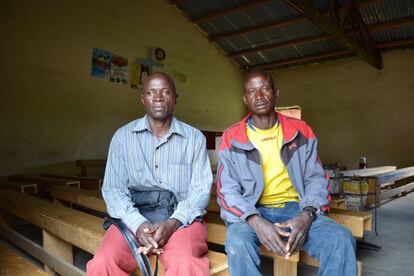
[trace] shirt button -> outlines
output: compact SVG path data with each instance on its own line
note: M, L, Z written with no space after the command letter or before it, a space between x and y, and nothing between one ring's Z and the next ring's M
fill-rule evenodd
M158 165L155 165L155 168L158 168Z
M163 181L159 181L160 185L162 182Z

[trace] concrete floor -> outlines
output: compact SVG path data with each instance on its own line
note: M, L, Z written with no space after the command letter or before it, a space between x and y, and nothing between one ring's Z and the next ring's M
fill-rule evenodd
M364 249L358 249L357 255L359 260L363 262L363 275L368 276L379 276L392 275L405 276L414 275L414 191L406 196L386 202L377 211L377 226L378 238L375 236L374 231L366 235L365 241L380 245L382 247L380 252L372 251ZM18 231L24 235L39 243L41 242L41 238L40 231L34 227L23 224L17 226ZM80 268L85 269L86 262L91 258L91 255L75 249L75 264ZM298 270L298 275L305 276L317 275L317 269L306 265L299 265ZM262 269L265 276L272 275L272 260L264 257L262 261ZM32 259L25 253L14 247L0 236L0 243L7 245L20 254L32 260L33 263L39 266L42 264Z

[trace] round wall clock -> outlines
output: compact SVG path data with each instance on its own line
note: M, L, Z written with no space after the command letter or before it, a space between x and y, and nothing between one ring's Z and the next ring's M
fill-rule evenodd
M154 54L155 58L159 61L164 60L166 58L166 54L164 50L161 48L157 48L156 50L155 48Z

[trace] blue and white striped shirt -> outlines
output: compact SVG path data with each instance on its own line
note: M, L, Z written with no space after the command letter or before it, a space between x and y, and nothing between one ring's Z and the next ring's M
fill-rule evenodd
M177 219L185 226L191 224L197 217L202 216L206 213L205 209L209 202L212 180L212 174L206 148L206 139L200 131L178 120L173 117L170 129L164 137L158 139L151 130L146 116L136 120L122 127L114 134L110 146L102 191L107 207L110 216L121 219L135 233L140 225L147 220L134 207L128 187L143 185L149 187L154 186L173 191L179 202L176 210L171 217Z

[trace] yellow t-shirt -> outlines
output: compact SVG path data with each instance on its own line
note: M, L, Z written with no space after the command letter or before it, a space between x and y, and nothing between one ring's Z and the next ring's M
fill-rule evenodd
M299 201L299 197L289 177L287 169L281 160L280 149L282 145L283 135L279 122L270 129L265 130L259 129L251 125L246 124L247 135L249 139L259 152L262 160L262 168L264 176L264 190L259 201L260 204L269 207L283 207L285 202L294 201Z

